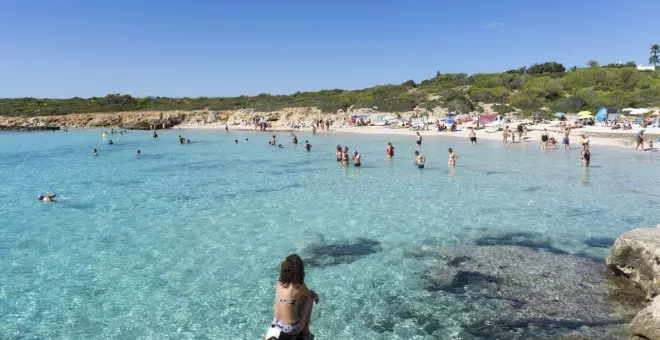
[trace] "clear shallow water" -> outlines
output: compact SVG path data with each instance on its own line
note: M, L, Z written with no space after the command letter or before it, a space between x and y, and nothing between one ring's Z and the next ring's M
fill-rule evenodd
M429 162L422 172L411 166L414 137L333 135L319 136L298 135L301 142L308 138L313 145L312 153L290 146L288 134L277 134L285 150L267 146L269 134L186 131L193 144L177 145L177 131L165 131L157 141L147 131L112 136L115 146L103 145L99 130L62 133L0 133L0 259L0 338L232 338L259 339L272 317L273 290L280 261L291 252L299 252L308 263L307 282L323 299L314 311L312 329L319 339L343 338L366 339L457 338L471 314L449 294L425 291L421 276L429 260L407 255L425 245L449 247L470 244L485 234L536 233L551 240L550 247L571 253L604 259L608 249L588 240L605 242L632 228L660 222L657 170L659 154L636 154L627 149L593 149L591 169L579 168L579 150L539 152L537 143L505 145L487 142L473 148L464 140L427 138L422 150ZM362 169L338 167L334 159L334 146L341 143L363 153ZM439 316L431 330L409 314L411 310ZM460 157L455 171L446 170L446 147L455 147ZM36 195L50 191L60 195L58 204L39 204ZM397 149L394 162L384 158L385 141L392 141ZM90 157L93 147L99 148L100 158ZM139 160L133 156L138 148L144 153Z

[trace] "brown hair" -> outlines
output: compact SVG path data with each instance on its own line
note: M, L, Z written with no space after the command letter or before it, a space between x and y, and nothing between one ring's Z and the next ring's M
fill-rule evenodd
M282 263L279 276L279 281L282 286L287 287L291 284L300 285L304 284L304 266L301 258L296 254L288 255Z

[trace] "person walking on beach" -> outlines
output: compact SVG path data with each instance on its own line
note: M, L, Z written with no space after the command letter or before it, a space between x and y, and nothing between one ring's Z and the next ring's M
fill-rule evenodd
M458 157L455 151L451 148L449 148L448 151L449 155L448 156L448 166L451 168L455 167L456 161Z
M355 150L352 157L353 162L355 167L360 167L361 165L361 154L356 150Z
M228 125L229 124L225 124L225 130L227 134L229 132Z
M415 157L413 164L419 168L417 169L422 169L424 168L426 159L425 158L419 151L415 151L414 153Z
M643 134L645 130L643 129L641 129L636 135L635 140L636 138L636 144L635 151L636 151L641 148L641 151L644 151L644 143Z
M541 135L541 149L542 151L546 151L547 149L547 145L549 138L549 134L547 131L547 129L544 129Z
M341 163L343 154L341 145L337 145L336 150L336 161Z
M474 128L470 127L469 138L471 144L477 144L476 130Z
M508 139L509 131L508 126L504 126L506 127L504 128L502 133L503 137L503 141L504 143L508 143Z
M569 137L571 129L567 127L565 130L564 135L562 142L565 148L565 150L570 150L570 147L569 143L570 143Z
M388 159L392 159L394 156L394 148L390 141L389 143L388 141L386 149L386 155Z
M422 137L418 131L416 134L417 135L417 139L416 143L418 146L418 147L422 145Z
M308 340L314 338L309 329L313 306L314 303L318 304L320 300L318 294L308 288L304 281L305 275L303 261L297 254L291 254L285 258L280 267L279 276L275 292L274 318L270 326L263 339L268 340L284 338L283 334L288 335L287 339L293 339Z

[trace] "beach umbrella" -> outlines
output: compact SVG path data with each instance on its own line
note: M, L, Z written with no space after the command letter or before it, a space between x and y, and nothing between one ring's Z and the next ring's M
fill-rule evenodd
M456 120L452 119L446 119L442 121L445 123L448 124L456 124Z
M578 116L581 118L592 118L593 116L593 114L589 111L582 111L578 113Z
M561 112L556 112L555 115L555 117L558 117L565 116L565 113Z
M445 116L450 117L454 117L457 115L454 113L449 113Z

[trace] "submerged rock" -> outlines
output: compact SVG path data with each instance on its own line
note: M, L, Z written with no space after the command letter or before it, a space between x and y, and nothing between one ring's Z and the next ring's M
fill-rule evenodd
M609 255L606 260L608 267L612 269L616 274L621 275L637 283L646 294L648 300L660 293L660 229L656 228L638 228L621 235L616 239Z
M469 316L464 316L465 338L512 339L553 339L567 335L609 339L622 338L610 334L613 328L621 329L630 321L644 300L642 292L629 285L623 290L616 289L627 283L606 271L602 264L586 258L558 252L541 251L526 244L519 246L502 246L488 244L490 246L450 248L424 248L425 255L437 260L423 275L427 291L437 294L452 294L463 302ZM484 305L488 306L487 313L483 313ZM590 332L582 332L585 327Z
M354 262L363 257L380 251L380 242L362 238L354 240L350 240L343 243L339 243L327 244L323 243L311 245L303 250L304 257L303 260L306 266L313 267L320 267L320 268L342 264L349 264Z

